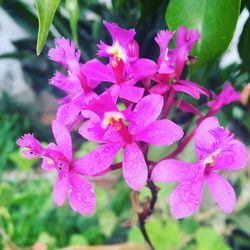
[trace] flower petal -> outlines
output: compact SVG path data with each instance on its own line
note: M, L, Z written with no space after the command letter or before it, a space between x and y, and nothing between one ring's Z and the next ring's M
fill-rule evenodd
M231 169L231 170L244 168L246 166L248 159L248 153L246 148L244 144L237 140L233 140L230 142L230 146L228 150L224 151L222 151L220 155L215 158L215 168L218 169Z
M143 141L144 142L155 145L164 146L170 145L177 141L183 136L183 132L182 128L170 120L165 119L163 120L156 121L152 123L146 128L145 129L134 136L135 140Z
M72 187L72 189L69 195L69 203L71 207L73 210L85 215L89 215L93 214L96 202L96 197L91 183L85 179L75 174L71 174L70 177L70 183Z
M158 68L157 64L153 61L148 59L142 58L140 58L131 63L129 69L129 73L131 73L137 81L138 81L151 76L155 74L156 73Z
M180 183L174 190L171 194L170 197L170 208L172 216L176 219L178 219L186 217L191 215L196 212L200 204L202 198L202 194L204 178L204 168L200 166L199 172L196 176L196 177L184 182Z
M64 203L67 197L69 190L69 177L68 175L63 178L60 178L58 177L54 185L53 191L53 195L55 203L59 206L62 206Z
M105 81L110 82L115 82L115 79L111 70L108 66L102 63L96 59L92 59L94 60L91 60L81 66L81 71L86 75L87 75L89 79L99 82Z
M75 105L71 102L66 104L65 104L59 107L57 111L56 118L58 121L65 125L65 126L74 121L77 116L80 112L80 109Z
M114 144L110 143L108 144L100 145L95 149L81 158L75 161L74 162L74 171L80 174L88 176L93 176L103 172L103 171L107 170L110 165L111 165L113 161L115 156L121 148L123 146L120 144Z
M176 160L170 160L172 159L168 160L165 160L161 161L154 167L152 171L151 178L153 181L160 182L180 182L185 180L194 178L197 175L199 166L195 164L188 163Z
M119 90L119 96L124 99L134 102L138 102L142 97L144 92L144 88L136 87L135 86L121 85L120 89Z
M160 114L163 106L163 97L157 94L151 94L141 99L137 104L133 112L130 113L130 117L128 117L128 120L132 122L129 125L129 129L132 134L135 134L147 127L150 124L155 121Z
M44 171L48 171L52 170L55 166L54 162L51 158L44 156L43 159L42 164L41 166ZM49 150L58 151L58 149L57 145L53 143L49 143L46 149L46 154Z
M70 134L66 127L60 122L56 120L55 119L52 123L52 128L53 134L59 149L61 149L60 150L68 160L69 161L73 160L72 159L72 143Z
M195 148L199 159L205 158L204 157L204 152L208 151L212 148L214 143L215 143L215 139L209 131L218 127L220 127L218 120L216 117L209 117L202 121L200 125L198 127L195 134Z
M123 174L126 181L129 187L130 187L134 190L139 191L146 183L148 175L147 165L145 161L144 157L140 149L137 145L136 143L126 144L124 151L123 168Z
M90 121L85 121L79 129L79 134L85 138L86 139L90 141L99 142L104 142L103 135L104 137L105 131L101 126L100 123L97 123L95 124Z
M120 27L115 23L110 23L105 20L104 19L103 23L106 28L109 32L112 38L112 39L114 43L117 39L122 46L128 46L128 45L133 39L136 33L134 29L128 29L130 30L124 29Z
M236 196L234 191L230 183L229 183L221 176L215 173L212 172L206 176L206 181L208 185L208 187L215 200L221 209L226 213L231 213L233 210L235 206L236 200Z

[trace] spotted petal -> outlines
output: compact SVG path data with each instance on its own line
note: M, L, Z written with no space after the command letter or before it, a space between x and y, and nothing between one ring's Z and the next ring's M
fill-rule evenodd
M123 170L123 174L126 181L129 186L134 190L138 191L145 185L147 180L148 174L147 166L143 155L140 149L137 145L136 143L126 144L124 151Z
M52 129L54 137L56 141L57 145L60 150L68 160L69 161L73 160L72 159L72 143L70 134L66 127L60 122L56 120L55 119L52 123Z
M77 173L88 176L93 176L99 174L108 169L108 168L112 163L116 155L123 145L119 144L109 143L109 144L100 145L95 149L81 158L79 159L74 162L74 171Z
M165 160L161 161L154 167L152 171L151 178L153 181L160 182L180 182L185 181L185 180L194 178L197 175L199 166L195 164L188 163L176 160Z
M65 177L61 178L58 177L54 185L53 192L54 199L55 203L59 206L62 206L64 204L68 194L69 190L69 177L67 174Z
M174 190L171 194L170 197L170 208L172 216L176 219L178 219L186 217L191 215L196 212L200 204L202 197L202 192L203 188L204 178L203 171L204 173L204 168L201 168L199 172L196 177L184 182L180 183Z
M221 176L215 173L211 172L210 174L206 176L206 181L208 185L208 187L215 200L221 209L226 213L231 213L233 210L235 206L236 200L236 196L234 191L231 185Z
M73 210L85 215L91 215L94 211L95 206L96 202L96 199L92 184L90 182L83 178L75 174L71 174L70 177L70 183L72 187L71 191L69 195L69 203L71 207Z

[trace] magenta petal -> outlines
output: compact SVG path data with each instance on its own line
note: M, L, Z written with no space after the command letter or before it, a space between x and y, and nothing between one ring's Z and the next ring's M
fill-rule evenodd
M169 86L166 84L165 84L160 83L152 87L149 91L151 94L158 94L162 95L163 94L169 90Z
M215 97L215 99L207 104L211 109L212 112L215 113L219 111L222 107L231 103L232 102L240 100L240 93L235 91L235 89L228 83L226 83L223 87L223 88L219 95Z
M182 85L187 87L191 89L196 92L198 93L196 94L202 94L208 97L209 97L209 91L204 87L199 85L199 84L186 80L178 80L178 83L181 83Z
M244 144L237 140L232 140L228 149L224 151L222 151L220 155L215 158L215 165L216 169L231 169L231 170L244 168L246 166L248 159L248 153L246 148Z
M153 75L157 72L158 67L156 63L151 60L143 58L139 59L138 59L130 64L129 73L131 73L137 81L141 80L145 78L149 77Z
M162 30L158 32L156 38L155 36L155 40L158 44L160 49L160 57L163 58L164 58L166 50L168 47L169 43L173 37L174 36L174 32L170 32L169 30Z
M53 134L59 149L61 149L60 150L68 160L69 161L73 160L72 159L72 143L70 134L66 127L60 122L56 120L55 119L52 123L52 128Z
M59 206L62 206L64 203L67 197L69 190L69 177L68 175L61 179L58 177L54 185L53 191L53 195L55 203Z
M48 158L43 158L42 163L42 165L41 166L44 171L49 171L53 169L54 168L54 164L53 160L52 160Z
M41 166L44 171L49 171L51 170L55 167L54 162L53 160L45 156L43 158L42 164ZM49 152L51 150L58 151L58 149L57 145L56 145L53 143L49 143L47 147L46 152Z
M34 150L24 150L21 152L24 157L29 160L35 158L39 157L40 156L42 155L39 153L34 152Z
M59 107L57 111L56 118L56 119L62 123L62 124L67 125L75 120L75 119L80 112L80 109L75 105L71 102L66 104L65 104Z
M165 120L159 120L152 123L145 129L134 136L135 140L142 141L151 144L155 145L164 146L170 145L177 141L183 136L183 132L182 128L173 122L167 119L163 119Z
M144 88L136 87L134 86L122 85L119 90L119 96L124 99L134 102L138 102L142 97L144 92Z
M71 174L70 177L70 183L72 187L72 190L70 191L69 198L69 203L71 207L73 210L85 215L91 215L94 211L95 206L96 202L96 199L92 184L90 182L83 178L75 174Z
M215 139L209 131L216 128L220 127L219 123L216 117L209 117L202 121L198 128L197 129L195 135L195 148L199 159L203 158L204 156L204 152L209 151L213 146L215 142Z
M100 123L97 123L95 124L90 121L85 121L87 122L84 122L82 126L81 126L79 130L79 134L85 138L86 139L90 141L99 142L104 142L103 135L104 137L105 130L101 127Z
M192 96L193 98L198 99L200 98L200 93L197 91L191 88L190 87L175 83L175 84L172 85L172 88L177 91L186 93Z
M184 182L180 183L174 190L171 194L170 197L170 208L172 216L176 219L178 219L186 217L191 215L196 212L200 204L202 197L203 184L204 180L204 176L203 174L204 168L201 167L198 174L197 173L196 177Z
M123 46L128 46L129 44L133 39L136 33L134 29L131 29L127 30L120 27L115 23L110 23L105 20L104 19L103 23L109 32L112 38L113 42L118 41Z
M88 62L81 66L81 70L84 74L88 76L89 79L99 82L105 81L110 82L115 82L115 79L112 73L112 72L108 66L95 59L89 61Z
M108 144L100 145L95 149L81 158L75 161L74 162L74 171L77 173L88 176L93 176L103 172L108 169L108 168L112 163L115 157L115 156L121 148L123 146L120 144L114 144L110 143Z
M64 91L65 93L70 94L75 94L82 90L81 87L81 83L79 79L76 75L70 75L66 76L62 74L63 73L57 71L52 79L50 79L50 84Z
M164 160L160 162L154 167L152 171L151 178L153 181L160 182L180 182L185 180L194 178L198 173L199 167L198 165L184 162L176 160L170 160L172 159L168 160Z
M126 181L129 187L130 187L134 190L139 191L146 183L148 175L147 165L145 161L144 157L140 149L135 142L130 144L127 144L124 149L123 171L123 174Z
M229 183L221 176L215 173L211 172L206 176L206 180L208 185L208 187L215 200L221 209L226 213L231 213L233 210L235 206L236 202L236 196L234 191L230 183Z
M203 116L201 112L193 105L187 101L183 99L181 100L177 100L175 104L178 108L184 112L187 112L195 114L201 117Z
M160 114L163 106L163 97L159 95L155 94L151 94L142 98L137 104L135 108L133 113L130 114L130 117L128 117L128 120L132 122L129 125L129 129L132 134L135 134L147 127L150 124L156 120Z

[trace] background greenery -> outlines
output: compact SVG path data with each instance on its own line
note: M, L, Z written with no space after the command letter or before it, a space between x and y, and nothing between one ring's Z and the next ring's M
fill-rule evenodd
M140 45L140 56L156 59L158 55L158 49L154 41L155 32L168 27L174 31L179 25L185 25L191 28L199 28L202 37L192 54L197 56L197 64L186 70L185 76L218 93L226 81L230 81L237 90L241 91L250 80L250 17L246 22L238 44L238 50L242 62L232 64L222 69L219 66L222 54L227 48L232 38L239 13L245 8L250 9L249 1L230 0L226 1L220 0L153 0L120 0L106 1L90 0L42 1L36 0L36 5L31 2L23 0L2 0L0 7L29 34L26 39L12 41L16 52L0 55L1 61L10 58L20 61L23 72L37 99L45 92L59 98L63 95L47 84L58 65L49 61L47 57L48 49L52 47L55 36L64 36L74 40L82 52L82 62L96 56L96 45L100 39L109 41L109 36L102 24L103 19L116 22L123 27L136 27L137 33L136 38ZM66 205L61 208L56 208L52 198L52 185L55 178L53 174L42 173L39 167L40 161L27 161L21 155L15 144L16 139L25 132L34 131L37 137L45 142L53 139L48 125L52 115L37 106L27 106L23 103L18 103L6 93L2 91L0 101L0 248L26 247L38 242L45 242L51 250L71 245L100 245L124 242L132 242L143 243L143 239L137 226L135 209L131 204L130 189L120 180L121 172L117 172L96 180L97 209L94 215L89 218L76 214ZM152 242L157 249L188 249L192 250L229 249L241 250L250 249L250 170L247 168L239 173L229 173L228 177L235 187L238 197L237 210L231 215L227 216L218 211L209 196L205 197L200 213L186 220L176 221L169 216L168 196L172 189L172 185L161 185L158 202L155 213L148 222L147 226ZM250 103L245 105L238 103L225 108L217 115L223 125L229 125L236 135L249 146L250 140ZM170 115L188 131L195 124L193 115L174 110ZM94 146L90 143L83 143L76 133L72 135L76 143L77 155L83 155ZM150 150L150 158L157 160L168 153L171 148L152 148ZM194 161L194 151L191 143L181 155L187 161ZM202 112L206 111L203 100L195 102ZM144 199L150 194L143 189L139 198ZM37 44L38 23L36 6L37 7L40 26ZM53 19L51 33L47 32ZM41 54L38 58L36 52Z

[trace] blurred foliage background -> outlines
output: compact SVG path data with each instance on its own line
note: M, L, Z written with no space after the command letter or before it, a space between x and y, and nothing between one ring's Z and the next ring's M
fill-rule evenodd
M192 25L200 7L198 2L177 0L78 0L67 0L61 2L55 14L52 26L44 47L38 58L36 54L38 23L37 14L34 2L26 0L0 0L0 16L6 15L15 22L24 33L24 37L17 39L10 38L12 51L5 50L3 39L0 45L0 65L8 64L10 68L16 63L21 67L22 77L15 76L15 73L2 74L0 85L0 249L20 249L31 246L37 242L46 243L49 249L54 249L77 245L103 245L126 242L144 243L141 233L136 226L137 218L130 201L130 191L120 178L120 171L93 180L96 185L97 199L97 209L94 215L89 218L78 215L69 209L68 204L58 209L52 200L52 186L55 176L42 172L39 167L40 161L28 161L23 158L15 143L16 139L25 132L33 131L40 140L48 143L52 138L49 124L54 117L57 106L57 99L63 95L48 84L48 80L59 66L48 60L47 53L49 48L53 47L54 38L63 36L74 40L82 52L82 62L96 56L96 45L100 39L108 42L110 38L102 23L103 19L113 22L118 22L121 27L135 27L137 32L136 38L140 45L140 56L157 59L159 52L154 40L155 35L161 29L175 29L179 24ZM230 81L235 88L242 93L242 102L225 108L218 113L221 124L226 125L246 144L250 145L250 103L248 99L250 76L250 33L249 0L242 1L239 9L241 21L237 27L240 38L232 41L230 49L234 47L239 58L229 61L233 55L226 49L232 37L238 17L237 5L241 2L237 0L219 1L209 1L203 0L199 3L207 4L204 19L204 36L201 46L195 48L194 55L198 54L197 65L186 70L185 74L190 79L218 93L226 81ZM250 170L246 167L242 172L226 174L236 190L238 201L236 211L231 215L225 215L219 211L208 195L204 195L203 205L197 215L178 221L172 220L169 213L168 198L173 185L161 185L156 211L146 226L153 244L157 250L173 249L198 250L224 249L245 250L250 249ZM194 118L192 114L186 114L174 109L170 117L183 126L186 132L194 126ZM83 155L94 146L90 143L83 143L75 131L73 135L78 156ZM169 152L172 148L151 147L149 153L151 159L158 160ZM182 154L181 158L191 162L194 158L192 142ZM206 112L205 100L193 101L202 112ZM1 36L8 36L3 30L5 23L1 17L0 22ZM141 200L150 195L146 188L140 194ZM223 22L218 27L225 26L225 31L217 29L216 22ZM22 79L25 83L25 89L19 91ZM230 35L221 41L223 31ZM215 32L211 38L210 29ZM221 9L226 12L223 16ZM208 51L204 55L204 48Z

